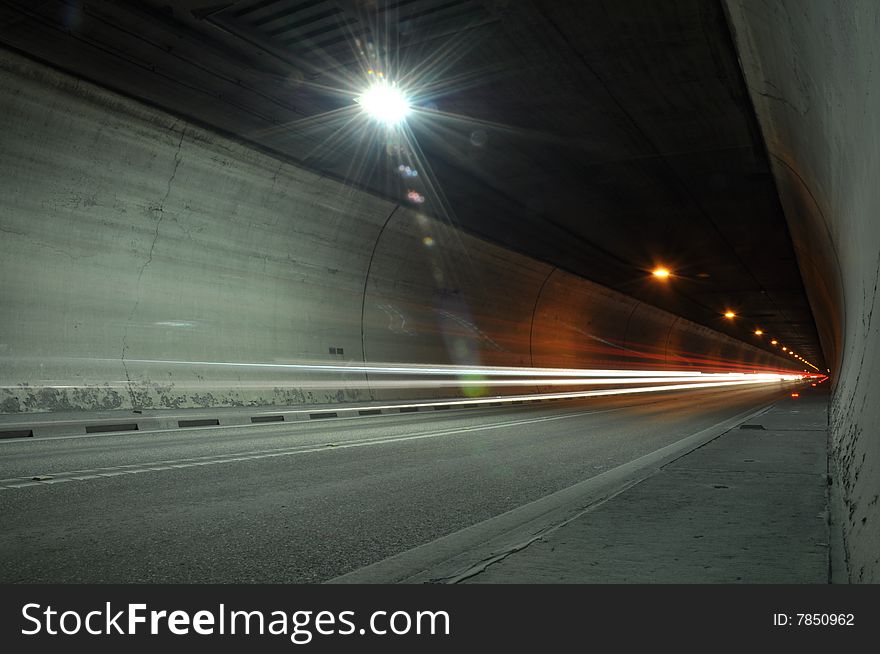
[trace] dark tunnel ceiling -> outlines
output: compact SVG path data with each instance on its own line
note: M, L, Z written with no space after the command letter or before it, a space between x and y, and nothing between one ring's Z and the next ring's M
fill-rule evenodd
M327 92L345 77L365 79L354 39L371 44L387 57L389 74L426 62L431 93L419 98L430 117L410 124L456 219L466 230L769 350L768 337L775 337L824 369L816 331L770 171L720 2L709 0L548 1L500 0L295 0L74 2L0 0L0 40L13 48L105 85L284 155L300 163L404 202L405 189L384 147L357 151L358 138L335 139L333 148L325 147L333 131L319 114L352 104L355 87L342 94ZM676 273L665 285L646 274L658 262ZM729 306L740 315L733 324L720 316ZM756 326L764 330L763 340L752 334ZM436 212L431 196L423 209Z

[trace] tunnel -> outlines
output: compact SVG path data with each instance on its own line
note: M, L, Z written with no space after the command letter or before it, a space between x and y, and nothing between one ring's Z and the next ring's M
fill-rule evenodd
M872 2L715 0L560 2L291 0L79 2L10 0L0 6L0 198L0 503L0 580L31 583L503 583L868 583L880 581L878 394L879 324L872 319L880 272L877 99L879 8Z

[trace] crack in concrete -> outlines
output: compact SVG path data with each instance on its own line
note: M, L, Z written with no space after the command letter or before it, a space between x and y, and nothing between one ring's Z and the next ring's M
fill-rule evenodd
M770 93L759 91L755 91L759 96L774 100L783 104L783 105L787 106L797 113L803 116L807 114L807 110L803 110L798 108L792 103L786 99L780 96L775 95Z
M57 254L68 258L72 261L76 261L82 258L97 256L97 253L81 255L75 255L65 250L39 240L33 239L29 233L13 229L0 226L0 233L9 234L15 236L20 236L29 239L31 244L36 247L46 249Z
M28 234L27 233L18 231L0 226L0 232L20 236L28 236Z
M158 215L153 238L148 255L147 259L140 268L138 276L138 288L144 272L152 261L154 249L159 236L161 223L164 221L164 208L172 189L172 185L177 173L181 160L180 154L185 133L183 130L174 156L174 164L172 172L168 180L166 191L163 197L155 211Z
M126 361L126 355L128 348L127 337L129 327L139 307L141 298L140 293L143 274L152 261L155 247L159 237L161 225L164 219L164 209L171 192L173 183L182 159L181 154L183 141L185 136L185 129L182 129L174 156L174 163L171 174L167 182L166 191L155 211L158 215L152 240L146 261L139 268L136 284L136 299L123 329L121 355L120 359L126 379L128 392L132 408L139 408L133 388L133 382Z
M585 515L599 508L604 504L643 482L661 471L660 469L654 469L644 477L633 480L621 487L581 508L567 518L538 530L522 541L503 548L499 551L481 559L464 570L448 576L440 576L430 579L429 583L457 584L482 574L491 566L500 562L538 542L547 542L547 537Z
M272 192L274 192L276 187L278 177L282 170L284 166L284 162L280 160L278 168L275 171L272 176Z

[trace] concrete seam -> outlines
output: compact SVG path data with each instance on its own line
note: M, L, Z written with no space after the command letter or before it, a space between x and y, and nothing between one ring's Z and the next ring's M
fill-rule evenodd
M626 323L623 332L623 349L629 351L634 351L641 355L641 352L630 347L629 336L629 330L632 318L637 309L643 304L640 300L636 300L632 308L627 317Z
M680 319L677 315L674 320L671 322L667 331L664 348L664 359L665 365L669 366L669 344L674 328L676 324Z
M824 212L809 186L799 172L782 157L769 150L768 146L768 155L775 161L787 169L790 173L796 177L813 202L816 209L822 221L826 237L834 255L837 271L836 281L840 282L841 276L841 267L839 254ZM845 338L846 330L846 326L845 322L847 313L846 306L846 297L845 293L841 292L837 294L841 304L841 310L837 317L841 324L840 332L843 338ZM845 344L841 341L840 346L841 353L846 349ZM826 365L835 363L826 360Z
M401 205L397 203L387 217L377 235L371 253L364 279L361 312L361 334L362 358L365 365L367 362L365 343L365 309L368 287L373 261L380 242L386 228ZM369 373L365 371L364 374L371 401L375 399L372 390L369 385Z
M556 271L560 269L553 267L543 281L536 295L535 302L533 308L530 324L529 343L529 357L530 365L534 368L533 343L533 334L536 315L541 297L544 289L549 280Z

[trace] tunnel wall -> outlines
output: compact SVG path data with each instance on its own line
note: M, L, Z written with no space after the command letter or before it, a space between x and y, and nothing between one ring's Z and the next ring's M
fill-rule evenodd
M875 314L880 278L880 51L880 4L872 0L854 0L844 3L821 0L783 0L767 3L727 0L728 14L744 73L764 136L827 361L832 362L834 390L829 415L832 474L842 497L836 522L841 522L851 581L880 582L880 401L880 315Z
M9 52L0 52L0 113L5 117L0 164L0 231L0 413L302 404L497 392L495 388L381 388L362 371L317 373L297 366L378 362L521 366L697 367L712 370L738 364L779 369L787 361L536 261L488 243L406 207L345 186L159 111L63 74Z
M325 387L286 368L216 365L255 362L282 365L309 358L323 363L362 359L359 325L363 287L371 249L393 205L279 161L150 108L7 53L0 60L0 115L5 116L0 163L3 208L2 221L0 346L3 412L148 407L230 406L244 404L323 402L358 398L356 388L346 395L333 376ZM342 348L343 355L329 354L331 348Z

